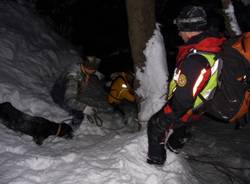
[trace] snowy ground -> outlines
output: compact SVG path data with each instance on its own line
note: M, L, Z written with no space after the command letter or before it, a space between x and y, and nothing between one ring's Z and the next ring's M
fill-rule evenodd
M0 124L0 184L7 184L92 184L193 184L200 183L204 184L219 183L223 184L234 183L250 183L250 149L248 140L250 140L249 127L236 131L231 126L205 120L195 126L193 139L187 145L182 153L178 155L168 152L167 162L162 168L146 164L147 142L145 124L140 132L132 133L120 130L112 131L98 127L85 121L77 132L72 140L66 140L61 138L49 137L42 146L38 146L33 142L31 136L21 135ZM66 66L73 62L79 62L79 57L71 46L54 33L37 17L18 4L7 1L0 1L0 102L10 101L17 108L31 115L41 116L57 122L69 118L65 112L52 102L49 92L55 79ZM116 124L115 117L111 117L105 125Z

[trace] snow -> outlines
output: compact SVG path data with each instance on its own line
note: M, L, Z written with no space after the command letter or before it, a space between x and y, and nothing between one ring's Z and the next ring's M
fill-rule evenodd
M171 184L228 183L250 183L249 177L250 151L248 144L249 136L249 128L235 131L229 126L222 124L218 127L218 123L205 120L195 126L195 137L188 143L183 152L177 155L168 151L166 164L161 167L146 164L147 146L146 128L144 123L141 131L132 133L122 130L108 130L108 125L118 126L119 122L115 116L105 117L104 127L101 128L85 120L81 126L76 132L72 141L52 136L45 140L42 146L35 145L30 136L20 134L11 130L0 124L0 184L7 184L126 184L160 184L167 183ZM12 1L0 1L0 102L10 101L15 107L31 115L41 116L56 122L70 118L65 111L60 108L52 101L49 92L56 78L66 66L74 62L79 62L80 58L71 46L47 27L45 23L31 10L24 7L21 3L17 4ZM156 50L161 49L161 37L157 29L153 38L149 42L146 52L148 64L145 69L146 73L150 73L150 68L157 73L152 80L149 75L145 76L148 81L159 80L159 84L166 82L168 76L160 77L160 72L167 74L164 68L166 63L161 66L161 62L165 62L165 56L162 51L157 54ZM153 109L145 108L151 114L162 106L163 102L157 101L156 96L151 97L148 92L144 94L151 99L146 104L159 102L161 104ZM161 97L165 87L155 84L152 88L145 88L146 91L158 90L157 97ZM163 68L158 68L152 61L156 62ZM155 51L152 45L157 46ZM232 182L230 176L234 178Z
M148 42L144 51L144 55L146 56L146 60L145 65L142 69L137 68L136 78L140 81L140 88L136 90L136 94L141 98L140 103L140 111L138 115L139 120L143 122L144 121L148 121L150 117L161 109L166 102L166 94L168 90L168 72L167 63L166 59L167 59L164 45L164 41L162 36L160 32L160 25L157 24L154 33L152 37Z
M233 32L234 32L236 36L239 35L243 34L242 33L237 21L236 16L235 18L234 7L231 1L230 2L227 9L224 10L224 11L226 15L229 19L229 23Z

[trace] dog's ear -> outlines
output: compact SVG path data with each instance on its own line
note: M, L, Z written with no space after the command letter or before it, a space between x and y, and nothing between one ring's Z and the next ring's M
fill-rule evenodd
M73 130L71 126L65 123L61 123L61 128L60 132L58 136L68 139L74 138L73 137Z

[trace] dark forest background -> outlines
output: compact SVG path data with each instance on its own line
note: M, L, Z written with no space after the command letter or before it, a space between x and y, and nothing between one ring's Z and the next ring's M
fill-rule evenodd
M116 71L125 71L133 67L133 63L131 57L129 44L127 18L125 0L35 0L33 2L39 14L46 19L56 32L72 43L81 54L88 55L96 55L102 59L102 64L101 69L104 74L109 74ZM210 25L226 35L224 21L223 13L221 9L221 0L156 0L156 21L161 24L161 32L164 37L169 66L170 70L174 65L177 48L182 42L178 36L178 32L173 24L173 20L178 14L183 7L189 4L202 5L206 10L208 14ZM233 0L236 15L240 26L243 32L248 30L250 30L250 5L246 6L239 0Z

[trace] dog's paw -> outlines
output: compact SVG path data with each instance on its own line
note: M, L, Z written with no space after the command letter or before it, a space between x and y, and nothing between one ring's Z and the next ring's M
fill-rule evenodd
M33 140L36 144L40 146L41 144L42 146L43 142L47 137L35 136L34 135Z
M64 138L69 139L73 138L73 130L71 126L65 123L61 123L61 128L59 136Z

